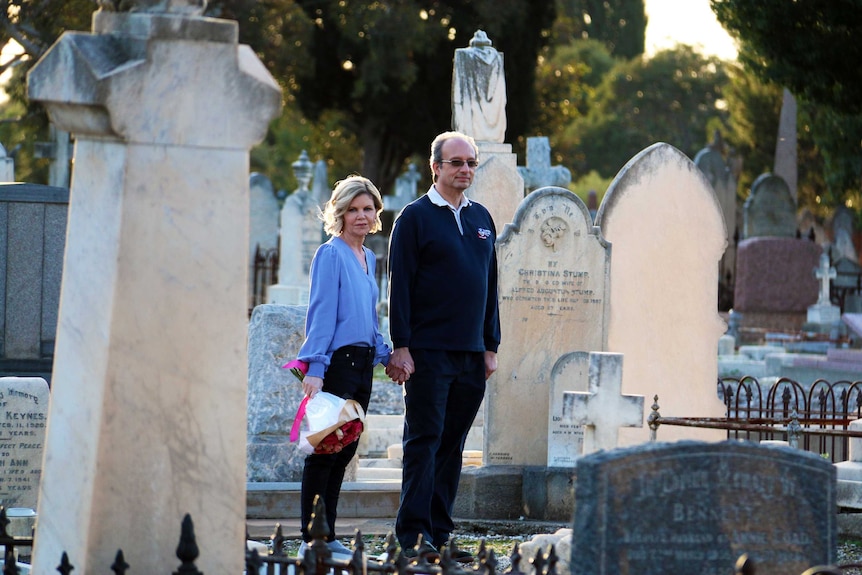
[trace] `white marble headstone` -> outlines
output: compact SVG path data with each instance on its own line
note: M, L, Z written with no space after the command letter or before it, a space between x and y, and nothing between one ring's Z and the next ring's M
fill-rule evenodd
M563 188L543 188L529 195L520 205L512 223L507 225L497 242L500 312L503 336L498 355L498 370L489 381L489 392L486 400L485 463L507 465L546 465L548 461L548 436L561 432L560 421L564 391L586 391L588 382L569 379L554 385L551 371L561 355L574 351L601 351L605 347L609 248L593 226L586 205L576 196ZM513 433L514 422L542 425L544 433L531 428L529 433Z
M41 475L43 454L49 402L49 389L46 381L38 377L0 377L0 504L6 508L26 508L35 509L37 505L39 483Z

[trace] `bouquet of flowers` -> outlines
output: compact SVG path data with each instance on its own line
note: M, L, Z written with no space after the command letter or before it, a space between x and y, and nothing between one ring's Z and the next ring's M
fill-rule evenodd
M304 397L297 411L291 431L290 442L297 442L300 450L306 453L337 453L358 439L364 428L365 413L361 405L354 400L341 398L332 394L322 391L315 394L314 398ZM290 370L301 383L308 371L308 363L297 359L287 363L282 367ZM307 429L300 431L300 424L305 419Z

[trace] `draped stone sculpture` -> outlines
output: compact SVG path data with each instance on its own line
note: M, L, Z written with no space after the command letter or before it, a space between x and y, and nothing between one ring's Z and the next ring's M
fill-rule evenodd
M503 143L506 127L506 94L503 55L492 47L492 43L484 31L478 30L471 39L469 48L455 50L452 101L452 117L453 129L470 135L477 141L483 141Z

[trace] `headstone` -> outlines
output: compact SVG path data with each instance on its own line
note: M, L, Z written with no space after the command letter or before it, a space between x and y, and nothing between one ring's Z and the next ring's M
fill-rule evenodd
M313 172L311 194L314 202L319 206L323 206L330 198L332 189L329 184L328 175L328 169L326 161L322 159L314 163L314 168Z
M809 306L818 300L818 283L812 271L818 264L823 249L813 242L803 239L776 237L758 237L740 241L737 256L736 279L734 289L734 309L740 312L781 313L795 312L804 314ZM793 277L793 281L786 280Z
M853 241L855 216L851 210L842 204L835 209L832 220L832 227L833 243L831 256L833 261L845 258L853 262L858 262L859 258Z
M323 224L319 217L321 207L308 187L311 180L313 165L308 157L307 152L303 150L298 160L291 164L299 186L285 201L282 208L280 222L280 250L278 279L279 284L270 286L267 295L268 303L287 305L307 305L309 296L309 269L315 252L324 239Z
M306 306L288 306L265 304L254 308L248 330L248 420L247 477L249 482L300 482L305 456L289 439L291 427L298 407L303 396L300 384L292 374L281 366L295 358L305 338Z
M729 165L725 160L724 153L724 144L719 131L715 129L713 141L703 149L698 152L694 159L694 163L700 168L712 186L721 207L727 233L728 246L720 262L720 281L725 281L729 277L733 278L735 271L736 244L734 244L737 225L737 181Z
M249 309L254 308L254 287L255 253L259 250L264 253L278 247L279 231L279 202L270 179L263 174L253 172L249 177L250 197L249 259L249 296L250 300Z
M155 3L149 11L112 12L100 9L93 16L93 33L65 32L28 74L29 99L44 105L59 128L75 135L75 159L57 342L33 562L34 573L50 573L65 552L78 573L100 572L112 564L119 548L136 573L160 573L176 564L177 536L186 513L194 523L199 551L196 566L202 573L241 573L244 560L246 483L247 281L250 147L261 141L281 105L281 89L248 46L238 44L237 22L202 17L202 3Z
M551 166L549 138L545 137L528 137L527 142L527 167L517 167L524 180L526 194L542 187L550 186L565 187L571 182L571 174L568 168L561 166Z
M820 324L828 334L830 327L841 320L841 311L839 307L832 304L830 297L830 281L836 278L837 274L835 268L830 266L830 257L826 252L820 254L819 265L813 271L814 276L819 280L820 287L818 298L816 303L808 307L807 312L807 322L814 324Z
M492 42L484 31L478 29L469 43L469 48L455 49L452 95L452 121L453 129L471 136L477 141L503 143L506 129L506 90L503 54L492 47Z
M0 183L9 183L15 181L14 168L14 158L8 155L6 150L0 143Z
M773 173L783 179L787 184L789 191L794 203L798 202L797 184L798 180L797 155L797 106L795 98L789 90L784 87L782 95L782 105L780 114L778 131L776 143L775 156Z
M697 573L701 575L724 575L733 571L737 558L746 553L754 563L757 575L784 575L802 572L814 565L834 564L836 549L836 471L831 463L820 456L791 448L732 441L713 443L683 441L672 444L650 444L588 455L578 460L571 568L573 575L664 575L668 573Z
M0 185L0 252L0 375L24 375L41 377L50 382L58 321L59 304L66 235L69 190L43 185L18 183Z
M695 164L677 149L667 144L660 143L649 147L633 158L616 177L603 199L596 221L604 238L612 247L607 350L623 354L625 361L622 390L625 395L659 396L668 416L721 417L725 408L716 393L718 339L727 328L717 312L718 263L726 246L726 231L720 205L711 186ZM719 439L724 435L716 430L677 428L667 432L674 438ZM645 428L622 428L619 434L621 446L648 441L649 429Z
M548 433L515 433L510 423L516 421L542 422L544 428L559 428L563 412L563 394L567 391L587 391L587 377L552 381L552 371L559 357L573 351L600 351L605 349L606 341L609 246L593 226L585 205L576 195L561 188L543 188L529 195L521 204L512 223L506 227L497 242L498 279L501 325L504 335L498 354L498 370L489 381L485 415L484 460L486 464L513 465L546 465L548 456Z
M498 233L511 221L524 195L524 182L517 168L517 155L512 153L510 144L503 143L506 125L505 77L503 67L503 54L495 50L484 31L478 30L471 41L469 48L456 49L454 61L452 99L452 128L473 137L479 149L479 166L476 170L473 183L466 193L468 197L484 205L492 215Z
M796 220L796 204L785 181L781 177L768 173L760 175L751 186L750 194L743 207L743 230L742 237L746 239L763 236L786 237L795 237L797 229Z
M45 379L33 377L0 377L0 504L7 509L14 508L36 509L42 465L49 401L49 389Z
M407 171L396 178L394 195L383 195L385 211L398 212L409 203L417 198L417 185L422 176L418 171L415 163L410 163Z
M618 431L620 427L642 427L644 420L644 396L621 396L623 358L621 354L602 352L591 352L589 356L589 392L568 392L564 393L563 414L563 421L571 425L584 427L583 453L592 453L596 451L614 449L618 443ZM561 373L557 377L565 377L565 373Z

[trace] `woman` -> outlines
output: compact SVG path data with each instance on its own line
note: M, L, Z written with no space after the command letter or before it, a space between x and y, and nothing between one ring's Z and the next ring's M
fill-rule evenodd
M380 193L369 179L358 176L352 176L338 182L322 214L325 232L332 237L318 248L310 267L310 298L306 321L306 337L297 358L308 363L308 371L302 382L303 392L311 398L322 390L344 398L355 399L367 412L372 388L372 373L375 363L388 364L391 351L384 341L379 331L376 308L379 292L375 278L375 254L364 246L365 235L381 230L380 215L383 205ZM336 539L335 530L337 504L346 467L356 452L358 441L347 446L338 453L307 455L304 465L301 492L301 525L303 541L298 554L302 557L311 540L309 529L315 496L319 494L324 502L330 531L326 543L332 553L351 554L350 550Z

